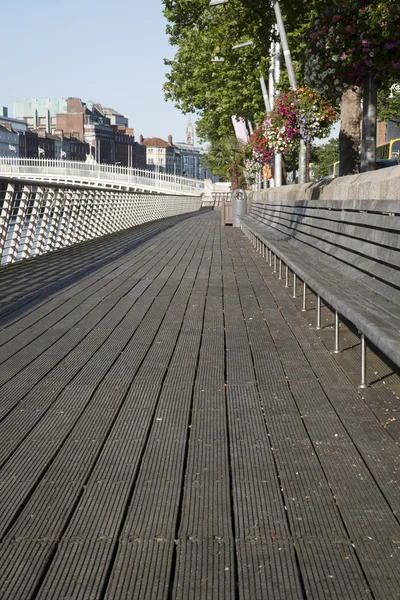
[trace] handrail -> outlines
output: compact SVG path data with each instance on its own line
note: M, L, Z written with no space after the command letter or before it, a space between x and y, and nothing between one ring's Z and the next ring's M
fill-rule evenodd
M41 181L50 181L60 183L65 182L69 184L96 187L132 190L140 189L160 193L172 193L198 196L204 193L204 184L202 180L188 178L146 169L139 169L121 166L62 160L0 157L0 176L4 175L8 178L36 180Z

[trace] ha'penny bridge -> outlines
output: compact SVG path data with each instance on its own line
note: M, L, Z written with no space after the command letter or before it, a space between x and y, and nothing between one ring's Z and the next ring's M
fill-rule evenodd
M400 298L400 201L273 201L253 191L250 213L240 218L240 227L221 226L221 211L205 205L202 182L107 168L85 169L75 165L3 161L0 165L1 247L0 302L0 597L6 600L102 599L230 599L391 599L400 598L400 381L399 376Z

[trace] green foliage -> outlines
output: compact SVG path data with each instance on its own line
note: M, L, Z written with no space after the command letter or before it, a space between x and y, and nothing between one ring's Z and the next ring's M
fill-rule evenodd
M231 134L220 138L220 139L212 141L209 149L204 156L204 161L213 174L218 176L224 180L230 180L232 185L232 189L236 189L245 185L244 172L244 165L246 157L247 148L243 143L237 140L236 136Z
M398 57L398 50L400 46L400 5L397 0L382 0L375 2L368 0L350 0L346 2L340 1L332 2L329 8L315 15L306 34L306 79L311 86L333 97L339 96L348 88L362 85L364 79L372 70L378 81L383 81L399 72L400 64Z
M381 121L386 122L390 120L396 120L400 119L400 94L393 94L395 98L389 98L390 86L395 82L389 80L382 85L378 93L378 119ZM400 74L399 77L400 80Z
M335 162L339 161L339 139L330 139L326 144L318 146L312 146L311 153L311 160L313 168L314 178L316 180L329 174L329 167Z

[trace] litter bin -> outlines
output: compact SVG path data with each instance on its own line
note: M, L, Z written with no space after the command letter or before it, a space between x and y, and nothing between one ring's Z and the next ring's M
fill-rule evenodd
M240 227L241 223L240 222L240 217L245 215L247 211L247 197L245 191L241 189L237 189L232 192L232 216L233 214L232 223L233 227Z

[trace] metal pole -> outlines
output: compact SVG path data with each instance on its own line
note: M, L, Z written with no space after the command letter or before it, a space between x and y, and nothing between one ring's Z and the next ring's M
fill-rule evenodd
M317 299L317 330L320 330L321 328L321 298L318 294Z
M282 278L282 259L279 259L279 273L278 277L280 281Z
M260 77L260 83L263 97L266 111L267 113L271 112L271 106L265 83L264 77L262 74Z
M271 109L273 109L275 100L275 81L274 66L275 44L274 42L271 42L270 47L270 60L269 71L268 86ZM273 177L269 180L268 184L270 188L275 187L275 178Z
M269 250L269 265L271 268L272 264L272 250Z
M281 47L279 43L275 43L274 62L274 76L275 86L277 85L279 83L281 71ZM274 179L276 187L282 187L282 154L276 152L274 163ZM279 97L279 90L275 87L275 98Z
M297 278L296 273L293 273L293 298L296 298L297 294L296 292L297 292L296 286L297 282Z
M366 382L366 343L364 334L361 334L361 377L360 388L363 389L368 387L368 384Z
M287 265L285 265L285 288L288 288L289 286L289 269Z
M339 315L338 311L335 310L335 346L334 353L336 354L340 353L339 344Z
M272 0L273 7L274 7L277 25L279 31L280 39L284 57L290 85L293 90L297 89L297 84L290 52L287 40L286 33L278 0ZM304 183L306 179L306 168L305 170L306 162L306 150L305 143L302 139L300 143L299 164L299 183Z
M363 84L364 88L363 95L363 108L362 131L361 163L360 168L361 172L375 170L376 166L376 139L377 117L377 88L376 79L374 74L371 70L364 80Z
M275 253L274 256L274 263L273 272L276 273L277 269L277 257Z
M306 312L306 299L307 287L304 281L303 282L303 301L302 312Z

